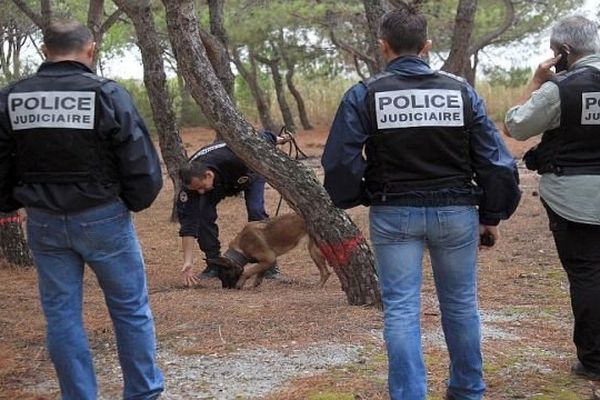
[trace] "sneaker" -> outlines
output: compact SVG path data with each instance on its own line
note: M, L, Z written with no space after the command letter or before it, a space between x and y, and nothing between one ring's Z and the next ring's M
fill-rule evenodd
M287 279L284 274L281 273L277 265L275 265L267 270L264 274L264 278L266 279L283 281L287 281Z
M592 371L587 368L579 361L576 362L576 363L572 365L571 369L571 373L580 377L590 380L596 381L600 381L600 373Z
M203 280L207 279L216 278L218 277L218 272L216 268L217 267L207 266L201 273L197 275L197 278Z

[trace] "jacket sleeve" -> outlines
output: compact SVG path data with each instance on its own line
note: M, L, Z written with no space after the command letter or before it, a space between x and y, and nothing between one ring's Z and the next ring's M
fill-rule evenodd
M114 82L110 82L104 85L100 101L102 109L105 114L101 117L101 130L108 130L112 132L111 139L118 167L121 189L120 197L131 211L140 211L150 206L161 190L163 182L159 158L146 126L127 91Z
M476 182L483 191L483 195L479 207L480 223L486 225L497 225L500 220L508 219L515 212L521 197L521 192L519 188L519 179L517 166L514 157L510 154L495 125L489 118L486 113L483 101L472 88L468 88L473 107L473 124L470 129L471 133L470 151Z
M260 132L264 140L265 140L273 145L275 145L277 140L277 136L272 132L268 130L261 130Z
M22 205L14 199L12 195L14 183L14 167L15 169L14 158L15 144L13 139L9 135L9 125L7 103L7 94L5 89L0 94L0 183L0 211L7 213L12 212L22 207Z
M344 96L336 113L325 147L321 161L325 173L324 186L336 207L347 209L367 202L363 179L367 164L363 154L363 148L368 137L368 118L365 103L367 93L365 85L359 84L351 88Z

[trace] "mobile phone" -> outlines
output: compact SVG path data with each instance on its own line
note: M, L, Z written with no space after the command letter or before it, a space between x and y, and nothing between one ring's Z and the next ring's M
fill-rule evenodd
M569 54L567 50L563 48L561 48L559 52L561 56L560 60L555 64L554 69L555 67L555 72L557 73L568 70L567 60L568 54Z

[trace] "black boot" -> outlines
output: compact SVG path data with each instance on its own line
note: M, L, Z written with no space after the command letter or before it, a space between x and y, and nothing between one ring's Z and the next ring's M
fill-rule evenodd
M207 261L207 265L205 269L199 274L198 274L197 278L203 280L205 279L216 278L218 277L218 269L219 267Z
M274 265L274 266L268 269L264 274L264 278L266 279L277 280L285 282L289 280L281 273L278 267L278 265Z

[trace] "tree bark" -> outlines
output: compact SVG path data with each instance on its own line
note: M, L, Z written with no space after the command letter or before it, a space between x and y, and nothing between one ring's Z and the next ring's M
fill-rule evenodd
M229 48L229 41L224 22L224 0L208 0L210 33L220 42L222 46L219 50L220 56L219 69L215 68L220 79L223 83L226 90L235 103L234 88L235 90L235 76L231 69L230 62L231 58L228 50ZM211 62L214 68L215 64Z
M457 9L451 47L449 55L441 69L454 74L463 76L466 69L467 64L470 64L470 54L468 50L471 42L471 37L474 26L474 19L477 7L477 0L460 0Z
M20 266L32 266L33 262L32 257L24 237L23 231L21 227L21 219L17 212L10 214L0 213L0 258L13 265Z
M256 60L266 65L270 68L278 103L286 129L292 132L296 132L296 127L292 113L288 103L285 97L285 92L282 78L279 67L280 58L270 59L256 55L254 55Z
M174 187L173 205L182 185L178 176L178 167L187 160L187 155L182 143L176 120L176 114L173 108L172 98L168 89L163 59L163 54L152 12L150 0L142 0L134 2L126 0L113 0L118 7L125 12L132 21L137 35L137 44L141 52L144 72L144 81L147 91L159 140L162 157ZM171 219L176 220L175 206L173 207Z
M92 67L95 71L99 58L104 35L118 20L121 14L119 10L112 14L104 21L104 0L90 0L89 4L87 20L87 26L91 31L97 46L94 56Z
M381 0L363 0L363 3L367 20L369 35L369 53L376 61L376 66L377 70L374 72L379 72L384 70L386 66L386 63L379 49L378 41L379 37L378 33L380 21L385 12L385 10Z
M258 78L256 62L251 51L249 56L250 70L246 67L241 59L237 49L232 49L232 59L241 76L247 83L251 93L255 100L259 118L263 128L274 132L278 132L278 127L271 115L270 106L267 96L261 87Z
M214 35L203 29L199 28L200 37L207 52L207 56L218 78L222 82L226 92L234 100L234 89L235 77L230 66L230 57L224 44Z
M194 0L163 0L166 10L167 25L169 36L183 74L190 85L192 94L205 113L219 129L232 151L251 168L264 176L267 181L282 194L289 204L305 218L309 232L316 241L339 278L349 303L355 305L373 304L382 305L376 279L373 258L365 239L343 210L335 208L313 172L297 161L292 160L283 153L273 149L271 145L260 139L251 124L245 120L228 97L213 71L201 42Z

